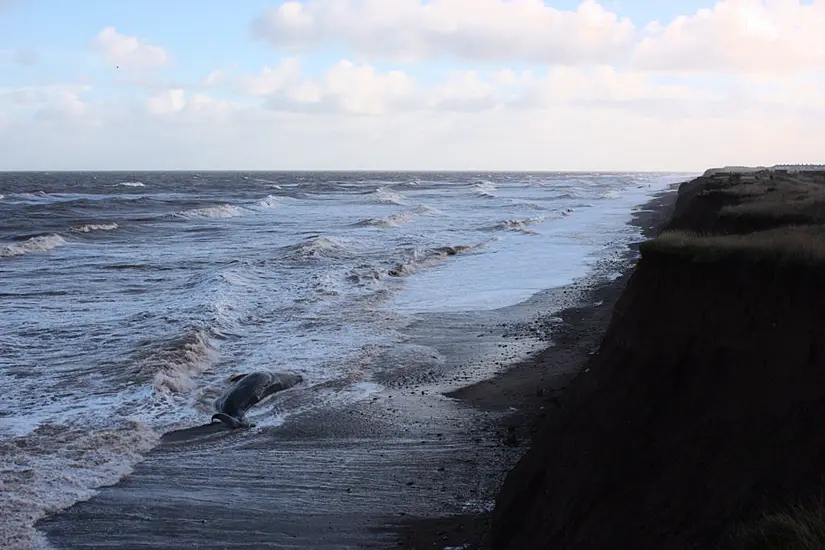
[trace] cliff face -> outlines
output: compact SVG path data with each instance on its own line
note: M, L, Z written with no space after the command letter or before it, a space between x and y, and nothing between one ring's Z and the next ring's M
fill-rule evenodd
M626 548L676 549L724 547L731 528L764 512L821 496L825 487L825 264L808 261L753 261L720 253L710 260L652 247L646 250L617 305L599 351L563 396L559 409L533 443L533 447L508 476L498 498L493 521L493 546L500 549L547 548L557 549ZM755 183L728 176L703 178L682 186L670 228L713 234L741 233L783 224L782 216L722 217L723 209L760 198L764 189L797 185L765 174ZM822 184L811 178L814 195ZM799 199L812 202L811 192Z

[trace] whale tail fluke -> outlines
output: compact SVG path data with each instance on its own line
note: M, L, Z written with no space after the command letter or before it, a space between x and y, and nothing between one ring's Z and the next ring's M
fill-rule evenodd
M213 422L217 421L221 422L225 425L233 429L242 428L248 428L253 426L249 422L244 419L238 419L225 413L220 412L213 414L212 419Z

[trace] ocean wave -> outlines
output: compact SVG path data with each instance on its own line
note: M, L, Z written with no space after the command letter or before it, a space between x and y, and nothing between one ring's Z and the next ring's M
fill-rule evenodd
M489 182L479 182L473 185L476 196L484 198L498 198L493 192L497 189L493 183Z
M66 508L77 502L91 498L98 487L113 484L132 471L134 465L142 460L144 454L159 442L159 435L144 423L128 421L121 426L98 430L79 429L64 424L45 424L26 435L0 441L0 453L4 458L4 465L0 472L0 491L5 495L0 501L0 548L17 549L44 547L45 541L33 525L46 515Z
M510 219L505 220L497 224L492 227L493 230L504 230L520 232L526 234L534 235L538 233L534 230L529 228L529 226L544 221L545 217L536 217L534 218L519 220Z
M507 208L518 209L526 209L539 211L542 210L546 210L546 207L540 205L536 203L531 202L527 202L515 200L511 200L510 204L507 205Z
M244 214L244 209L240 207L229 204L223 204L221 205L201 208L184 211L179 213L180 216L189 219L202 219L204 218L211 219L230 218L239 216Z
M142 182L138 181L129 181L125 182L121 182L117 185L128 187L143 187L147 186Z
M380 187L370 194L375 202L382 204L404 205L404 199L402 195L384 187Z
M40 203L57 200L44 191L35 191L31 192L12 193L8 195L8 199L16 201Z
M21 242L4 245L0 246L0 258L23 255L31 253L46 252L66 244L65 239L59 235L55 234L49 234L47 235L35 236Z
M424 268L432 267L442 262L450 257L470 252L484 245L466 245L448 246L421 250L417 249L412 251L407 259L388 271L387 274L393 277L400 277L410 275Z
M88 233L96 231L111 231L115 230L119 227L117 223L111 222L113 223L93 224L87 224L80 226L73 227L71 231L83 233Z
M381 218L369 218L363 219L356 223L355 225L359 227L381 227L383 228L394 227L411 222L414 217L415 213L410 211L405 211Z
M305 260L309 259L330 258L337 258L351 254L350 248L338 241L330 238L319 236L313 236L291 247L290 256L296 259Z
M361 220L354 225L358 227L382 227L380 228L395 227L409 223L418 215L428 215L439 214L438 210L423 204L420 204L411 209L396 213L386 217L366 218Z
M281 199L278 197L270 194L263 198L258 201L256 205L266 208L278 207L281 203Z
M213 366L219 358L219 353L216 345L212 340L206 330L197 328L164 344L161 349L155 351L147 358L139 362L138 367L141 376L152 376L154 390L164 393L182 393L192 390L195 386L195 378Z

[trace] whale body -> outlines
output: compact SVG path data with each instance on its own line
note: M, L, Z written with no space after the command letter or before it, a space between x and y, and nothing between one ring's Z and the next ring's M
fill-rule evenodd
M244 428L254 426L244 417L247 411L262 400L272 394L289 388L301 382L303 377L296 374L261 372L254 372L247 374L239 375L232 378L233 384L215 403L217 411L212 417L212 422L219 421L231 428Z

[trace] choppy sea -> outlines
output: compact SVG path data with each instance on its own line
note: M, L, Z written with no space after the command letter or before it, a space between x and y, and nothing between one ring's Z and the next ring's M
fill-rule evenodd
M34 522L45 514L64 508L125 476L166 431L209 422L214 400L233 374L260 369L299 372L306 381L295 392L318 388L309 400L269 401L256 408L249 417L260 426L272 428L303 409L333 406L381 390L374 360L405 338L405 328L422 314L490 311L523 302L538 292L585 276L600 259L622 250L640 235L629 223L632 210L685 175L679 174L623 173L415 173L111 172L107 173L0 173L0 519L0 548L35 543Z

